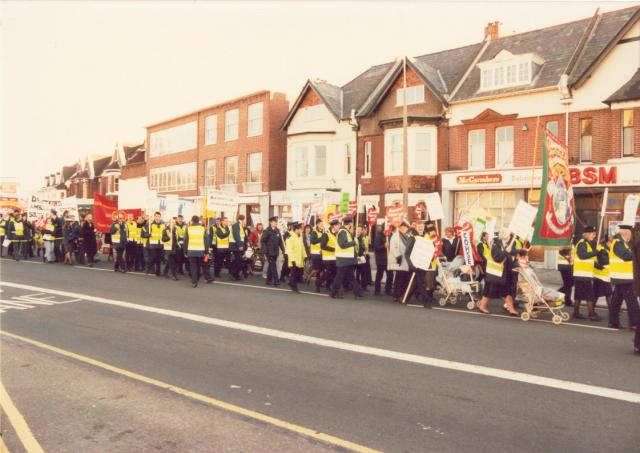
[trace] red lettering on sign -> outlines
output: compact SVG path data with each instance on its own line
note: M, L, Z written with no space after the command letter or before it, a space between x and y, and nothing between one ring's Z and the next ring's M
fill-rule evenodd
M596 168L592 167L587 167L583 170L583 174L582 181L584 184L591 185L596 184L598 180L597 177L597 172Z
M570 174L571 182L572 185L576 185L580 183L580 178L581 174L579 169L577 168L570 168L569 170Z
M601 184L617 184L617 166L612 166L607 173L606 167L599 167L599 180Z

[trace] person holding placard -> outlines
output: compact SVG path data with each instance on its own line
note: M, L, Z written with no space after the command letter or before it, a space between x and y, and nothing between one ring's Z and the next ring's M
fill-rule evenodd
M424 308L432 308L433 298L432 294L427 291L426 284L426 278L427 270L416 267L411 260L411 254L416 243L416 241L423 240L430 240L428 235L425 231L425 226L424 221L418 221L416 224L414 233L408 239L405 253L405 257L408 263L410 270L415 273L415 291L413 287L409 289L409 293L406 303L410 299L413 293L417 293L417 299L422 301ZM432 258L431 267L435 269L437 258Z
M388 261L387 265L389 270L395 270L393 292L394 302L401 303L403 295L409 282L409 266L405 255L407 244L409 240L408 232L409 230L409 224L404 220L398 227L395 233L391 236L388 257Z
M489 314L488 305L491 298L504 298L505 302L505 308L511 316L520 316L514 307L512 277L513 259L511 255L513 245L510 242L511 234L508 229L504 228L500 230L498 240L494 240L491 249L491 253L487 256L486 283L482 298L478 305L479 311L485 314Z
M343 217L343 225L336 234L335 252L337 272L331 290L330 296L335 299L342 299L342 288L350 288L353 292L355 298L363 297L359 286L355 279L355 269L357 264L358 244L352 232L353 219L349 216Z
M610 258L611 281L614 285L614 289L612 299L609 316L609 324L620 329L619 318L620 309L623 301L626 302L629 321L629 329L637 328L640 312L636 295L633 290L633 253L629 245L631 241L632 234L630 225L619 225L619 232L613 239L609 250Z
M216 278L220 277L221 270L224 264L229 260L230 236L229 222L228 218L223 217L220 224L216 229L216 249L214 267L214 275Z
M288 263L290 270L289 286L294 293L299 293L298 284L304 268L304 261L307 256L302 237L302 224L298 222L293 222L291 233L286 241L285 246L286 255L288 259Z
M391 296L393 288L393 271L388 270L387 261L388 236L384 228L384 224L378 224L375 229L373 245L376 264L376 272L374 286L374 295L379 296L381 293L381 287L382 277L386 274L385 289L385 295Z

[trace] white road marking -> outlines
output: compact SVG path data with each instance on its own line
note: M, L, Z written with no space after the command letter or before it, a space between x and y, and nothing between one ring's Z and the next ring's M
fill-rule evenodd
M0 258L0 260L5 261L9 261L19 263L39 264L45 264L41 261L34 261L26 260L22 259L18 262L13 259L9 258Z
M210 317L137 304L123 301L64 291L9 282L0 282L0 286L4 286L33 291L45 291L49 293L67 297L78 298L99 303L147 312L236 330L261 335L334 349L440 368L524 383L623 401L633 403L640 404L640 393L626 391L525 373L418 355L389 350L322 338L305 335Z

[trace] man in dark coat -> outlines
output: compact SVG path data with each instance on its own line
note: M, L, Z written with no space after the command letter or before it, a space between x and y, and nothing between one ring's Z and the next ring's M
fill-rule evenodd
M267 259L267 285L279 286L280 282L278 275L276 262L278 257L281 252L284 254L284 246L280 231L277 227L277 217L271 217L269 220L269 226L262 231L261 244L262 250Z
M355 278L355 270L357 263L358 244L351 230L354 220L350 217L344 217L342 226L336 236L336 264L337 272L331 290L331 298L342 298L342 288L351 288L356 298L363 297L361 290Z
M81 235L83 243L84 251L86 258L89 267L93 267L95 260L95 256L97 252L97 244L94 227L92 214L87 214L84 219L81 229Z

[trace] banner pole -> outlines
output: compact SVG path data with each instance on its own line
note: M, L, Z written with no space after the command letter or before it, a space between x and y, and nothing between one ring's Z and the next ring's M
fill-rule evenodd
M603 226L604 219L606 211L606 207L608 203L608 192L609 188L605 187L600 215L598 230L597 237L597 244L601 243L600 242L601 234Z
M529 195L530 197L533 190L534 182L535 170L537 154L537 150L539 134L540 118L538 115L536 122L536 126L534 140L534 145L532 163L531 178L531 182Z
M402 300L402 304L406 304L406 300L410 291L412 288L413 282L415 278L415 272L412 272L412 274L406 290L404 296Z

